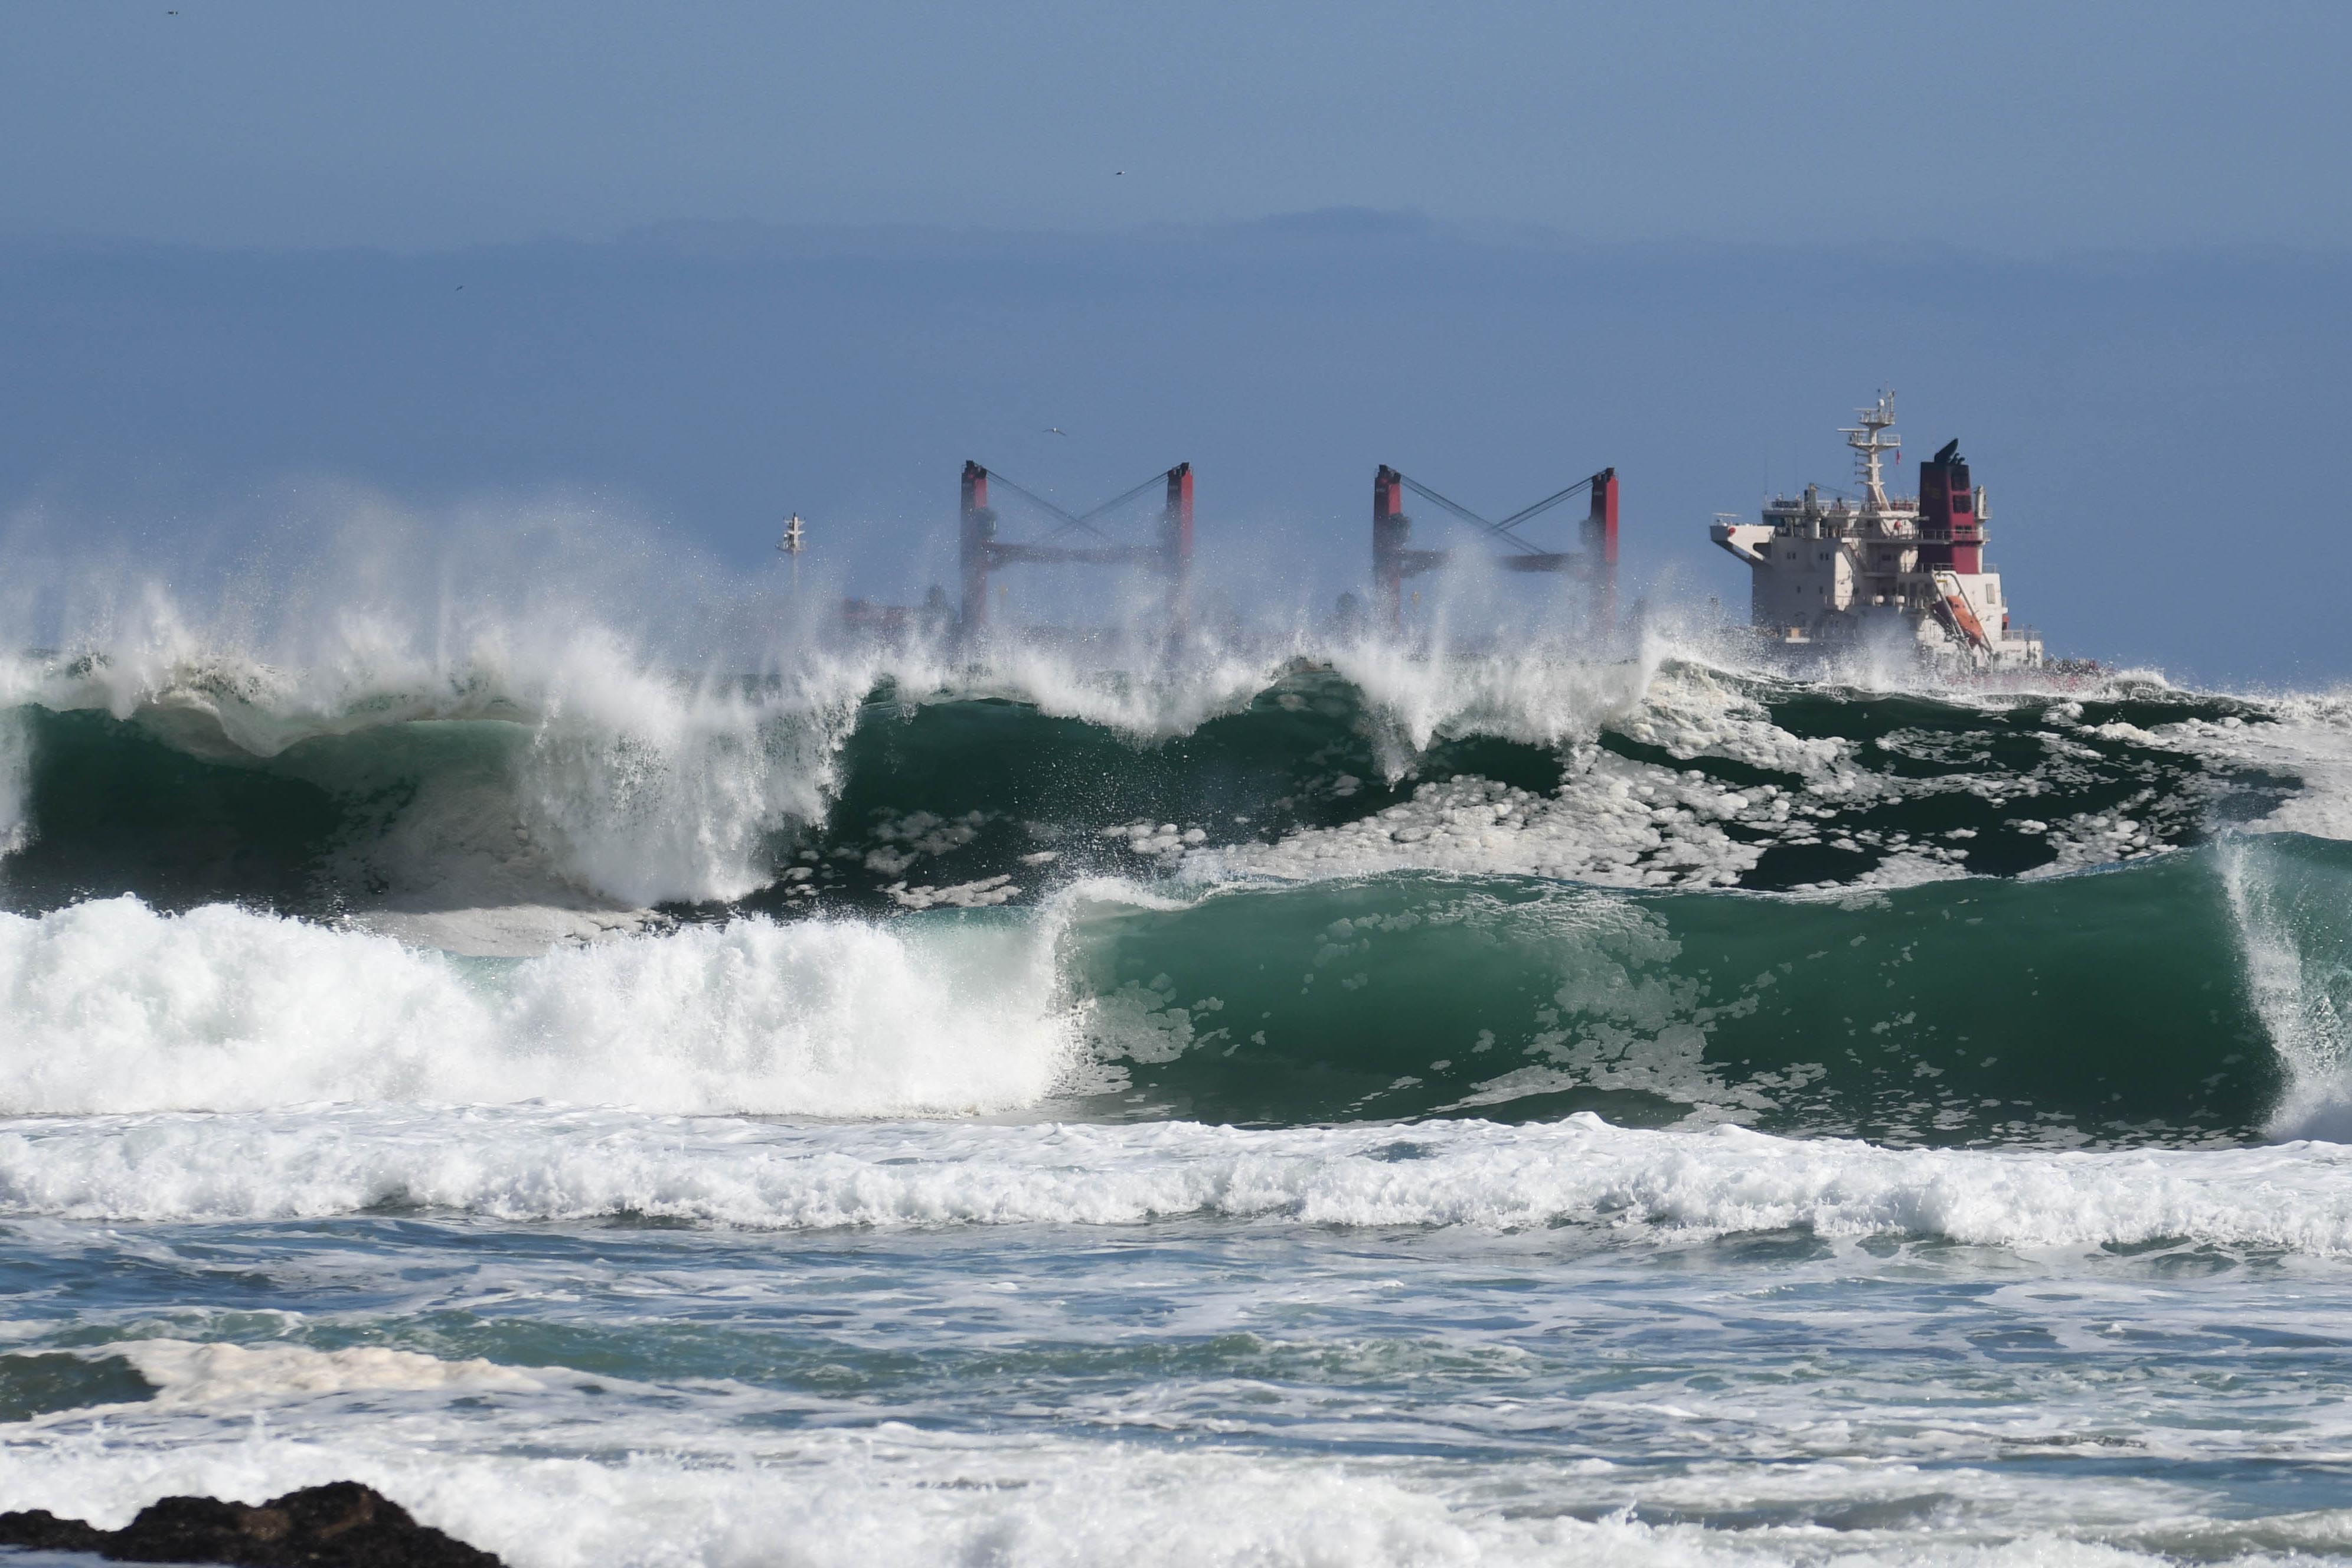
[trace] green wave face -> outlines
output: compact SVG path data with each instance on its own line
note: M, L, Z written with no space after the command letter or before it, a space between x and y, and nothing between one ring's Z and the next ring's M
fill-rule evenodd
M529 732L509 722L462 721L399 724L304 742L268 760L184 750L143 724L89 711L54 712L22 709L32 761L26 794L26 844L0 865L0 907L36 911L85 898L135 894L154 907L177 910L222 900L297 914L330 913L383 889L366 853L394 832L429 790L461 789L502 806L512 797L515 761L529 744Z
M1069 937L1070 973L1098 1055L1119 1065L1129 1082L1101 1098L1103 1110L1269 1122L1471 1112L1508 1121L1593 1110L1623 1124L1732 1119L1762 1128L1927 1142L2250 1135L2260 1130L2285 1087L2263 1017L2242 976L2241 935L2215 853L2202 851L2109 871L2033 881L1968 880L1846 898L1616 893L1520 880L1392 877L1349 885L1226 890L1182 910L1090 907ZM2352 851L2343 845L2280 837L2259 851L2307 910L2325 902L2340 942L2352 887Z
M1918 869L2004 877L2194 845L2291 795L2298 783L2255 762L2181 749L2152 731L2274 721L2253 704L2175 692L1978 703L1783 687L1698 672L1667 684L1713 701L1714 729L1676 715L1675 695L1594 713L1545 744L1525 738L1553 721L1474 701L1414 743L1396 710L1328 669L1288 674L1233 709L1163 734L1050 714L1034 703L961 696L903 700L888 687L842 716L772 710L704 744L521 718L355 721L262 758L169 714L13 710L25 739L21 848L0 863L0 900L23 910L128 891L166 908L225 897L299 914L340 910L442 876L417 859L531 861L549 877L621 901L665 901L704 917L848 909L891 915L922 901L905 891L999 880L998 899L1034 903L1081 875L1325 878L1397 868L1538 874L1560 880L1785 889L1916 879ZM1461 820L1491 808L1532 847L1464 853ZM1586 843L1579 823L1631 803L1627 822Z

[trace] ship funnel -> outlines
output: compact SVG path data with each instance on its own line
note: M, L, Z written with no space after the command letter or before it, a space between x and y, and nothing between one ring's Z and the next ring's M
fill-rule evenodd
M1958 455L1959 442L1956 437L1938 450L1934 458L1921 464L1919 484L1920 562L1924 568L1946 567L1967 574L1981 571L1983 538L1969 464Z

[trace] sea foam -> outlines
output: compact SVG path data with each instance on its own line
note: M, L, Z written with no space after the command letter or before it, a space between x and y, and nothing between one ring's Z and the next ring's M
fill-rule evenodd
M635 1215L771 1230L1045 1224L1120 1226L1179 1218L1289 1225L1514 1230L1567 1226L1651 1242L1799 1229L1827 1237L1926 1237L1985 1247L2076 1249L2175 1241L2247 1250L2352 1256L2352 1148L2315 1142L2238 1150L2074 1152L1891 1149L1852 1141L1782 1139L1727 1126L1696 1131L1623 1129L1590 1115L1515 1128L1475 1121L1255 1131L1190 1123L996 1126L956 1121L809 1126L522 1108L463 1113L391 1110L21 1121L0 1128L0 1213L78 1219L252 1220L330 1216L406 1205L514 1222Z
M279 1107L311 1102L509 1103L527 1099L678 1111L867 1115L999 1110L1034 1102L1069 1066L1072 1035L1055 1008L1051 925L740 920L558 951L521 962L459 961L379 936L214 905L168 916L129 898L84 903L36 919L0 914L0 1105L17 1114Z
M256 1503L295 1487L354 1478L380 1489L420 1519L523 1568L602 1568L613 1564L698 1568L941 1568L982 1563L1013 1568L1087 1568L1109 1562L1151 1568L1511 1568L1571 1562L1622 1568L1904 1563L1939 1568L2116 1568L2179 1560L2157 1547L2141 1553L2042 1531L2005 1542L1982 1527L1942 1540L1795 1523L1738 1531L1635 1521L1626 1510L1592 1521L1542 1508L1502 1508L1458 1478L1391 1457L1355 1457L1344 1463L1223 1447L932 1432L886 1421L848 1431L795 1430L680 1454L673 1438L610 1463L567 1454L448 1454L415 1443L404 1450L349 1426L329 1436L296 1439L256 1428L229 1437L136 1448L119 1443L58 1443L0 1452L0 1500L119 1526L158 1495L212 1495ZM1557 1481L1523 1461L1482 1467L1502 1496L1557 1496ZM1887 1481L1832 1472L1865 1495L1921 1483L1907 1466ZM2118 1512L2112 1487L2097 1489L2101 1515ZM2315 1528L2310 1544L2326 1551L2342 1537ZM1786 1512L1768 1495L1759 1511Z
M547 1384L530 1372L475 1358L450 1360L382 1346L362 1345L323 1351L298 1344L267 1342L249 1346L228 1342L150 1338L93 1347L88 1354L119 1356L158 1389L156 1405L216 1408L327 1395L391 1392L474 1393L487 1391L529 1394L541 1391Z

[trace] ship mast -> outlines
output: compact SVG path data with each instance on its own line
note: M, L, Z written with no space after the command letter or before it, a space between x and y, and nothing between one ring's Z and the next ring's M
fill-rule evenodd
M791 570L791 585L794 597L798 595L801 554L804 547L804 524L799 514L795 512L785 521L782 538L776 549L789 560Z
M1881 470L1881 454L1899 450L1900 437L1889 433L1895 419L1893 391L1882 389L1874 406L1857 411L1858 426L1840 429L1856 453L1857 477L1864 488L1865 512L1881 513L1888 508Z

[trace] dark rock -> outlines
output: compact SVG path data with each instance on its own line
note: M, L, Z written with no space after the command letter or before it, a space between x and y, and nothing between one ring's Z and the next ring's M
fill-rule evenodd
M0 1513L0 1545L22 1549L97 1552L113 1539L112 1533L98 1530L81 1521L60 1519L44 1510Z
M194 1497L164 1498L145 1509L124 1529L110 1532L42 1510L0 1513L0 1546L87 1552L125 1562L238 1564L249 1568L503 1568L499 1558L414 1521L404 1510L368 1487L349 1480L293 1491L257 1507Z

